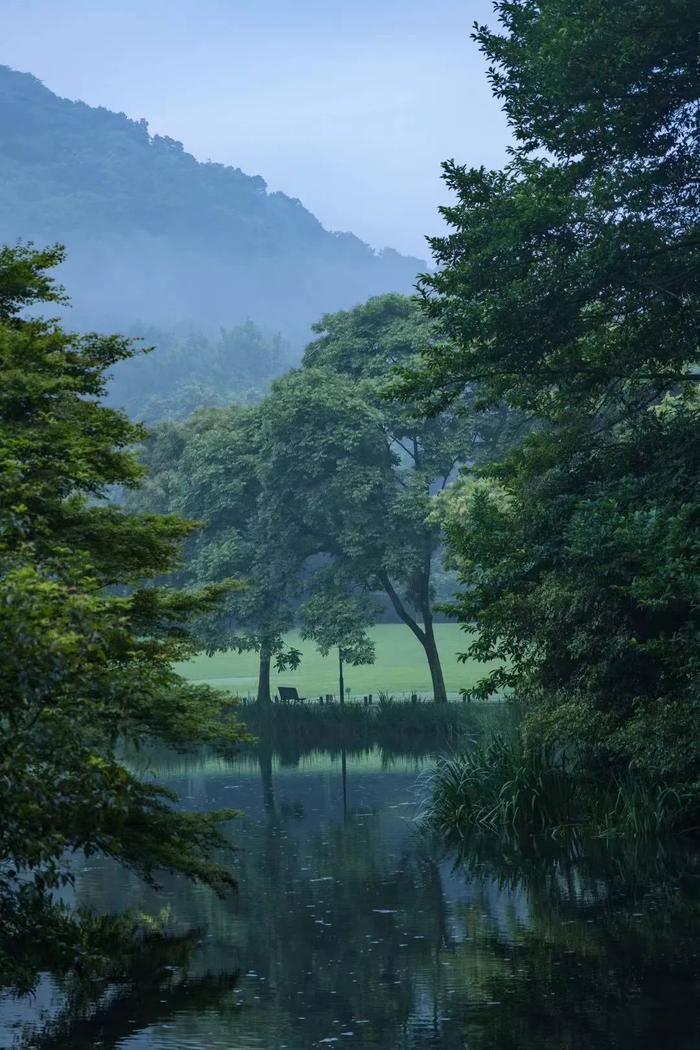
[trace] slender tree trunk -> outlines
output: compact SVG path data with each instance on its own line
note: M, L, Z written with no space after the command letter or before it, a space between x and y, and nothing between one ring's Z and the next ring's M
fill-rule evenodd
M436 703L447 703L446 688L434 634L432 615L429 605L422 609L424 624L423 629L406 609L387 574L382 572L380 579L386 592L390 599L395 610L401 619L410 629L424 649L430 670L433 689L433 698Z
M339 670L339 696L340 704L344 706L344 698L345 694L344 687L344 677L342 653L341 647L338 648Z
M271 706L270 674L271 654L269 648L264 645L260 648L259 673L257 700L259 704Z
M427 613L424 625L425 642L423 642L430 670L435 703L447 703L447 696L443 673L434 633L432 616Z

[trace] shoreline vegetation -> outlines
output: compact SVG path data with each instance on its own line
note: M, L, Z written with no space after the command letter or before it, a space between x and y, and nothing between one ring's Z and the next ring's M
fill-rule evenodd
M138 951L139 931L109 915L96 916L73 909L63 896L75 887L75 857L107 856L152 884L165 872L179 873L224 895L235 887L223 827L237 814L231 809L195 814L177 807L177 796L161 784L135 775L119 759L122 746L157 741L184 748L219 740L240 741L244 734L233 716L223 717L227 697L209 688L186 682L172 668L198 651L190 626L216 606L233 583L205 586L185 593L146 583L171 573L195 524L175 515L136 515L106 499L113 488L137 486L143 474L133 449L144 434L141 427L103 404L108 369L134 352L129 342L116 336L70 334L56 321L27 313L64 304L66 298L51 276L63 257L62 249L0 248L0 635L2 666L0 758L0 984L31 991L47 966L58 975L75 973L76 959L89 959L91 972L109 972L111 953Z
M462 584L449 612L473 633L468 658L501 661L476 687L481 698L506 689L522 705L523 721L515 742L499 738L437 768L434 784L433 816L448 835L471 825L528 832L582 824L601 830L622 827L642 835L697 830L700 801L700 397L698 385L698 318L700 314L700 214L698 210L700 59L697 4L551 0L498 2L493 23L474 26L473 37L488 64L490 83L509 120L514 142L508 160L498 171L449 161L442 168L453 201L441 210L446 231L430 240L435 267L419 279L420 303L441 336L398 373L392 393L427 413L456 408L476 392L478 414L485 425L500 412L512 425L509 437L484 464L469 465L436 501L447 552L446 564Z
M497 731L488 739L479 741L469 750L440 758L426 784L429 793L421 819L455 846L466 841L476 832L525 840L538 837L562 837L584 833L598 837L626 835L645 840L677 834L696 836L700 830L700 800L697 784L666 783L632 770L616 773L604 767L597 770L589 763L573 760L553 749L527 745L520 734Z
M359 751L378 746L386 753L434 754L465 745L471 746L495 725L509 718L501 703L479 703L472 705L453 703L439 705L381 698L371 708L357 701L328 705L262 705L256 702L244 703L235 708L236 717L256 740L286 753L298 753L318 748L336 751L344 747Z
M284 763L296 765L302 756L317 751L360 753L378 746L386 760L397 754L435 757L435 767L421 782L424 794L418 823L427 831L434 831L459 852L475 836L485 835L524 846L549 839L628 837L647 842L672 836L697 837L700 827L700 806L696 784L665 784L630 770L618 775L603 767L596 770L550 748L527 747L521 732L523 713L512 700L436 705L382 697L371 708L356 700L340 704L271 705L242 702L235 707L236 717L251 735L250 750L278 751Z

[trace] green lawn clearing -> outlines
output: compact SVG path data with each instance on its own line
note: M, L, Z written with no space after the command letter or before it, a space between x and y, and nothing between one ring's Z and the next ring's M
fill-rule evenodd
M371 693L376 697L382 690L399 697L413 693L427 695L431 693L430 675L422 647L405 625L383 624L369 630L376 647L376 661L372 665L345 668L345 681L350 697ZM240 654L232 651L208 657L202 656L179 666L178 670L190 680L208 683L243 696L254 695L257 683L257 653ZM272 686L275 691L278 685L295 686L302 696L313 697L327 693L338 694L337 656L321 657L313 643L302 640L296 631L288 635L288 642L304 652L298 671L272 674ZM468 636L455 624L437 624L435 628L448 692L456 696L460 689L472 686L490 667L470 660L465 664L457 661L457 654L468 646Z

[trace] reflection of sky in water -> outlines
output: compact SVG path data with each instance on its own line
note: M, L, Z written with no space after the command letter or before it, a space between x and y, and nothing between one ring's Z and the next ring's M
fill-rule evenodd
M685 1050L696 1046L698 1013L694 993L700 943L695 905L676 891L666 900L664 885L640 891L642 901L600 869L559 859L520 872L491 841L490 855L469 857L466 871L421 834L414 819L430 758L388 758L377 750L346 756L344 778L342 755L314 752L286 765L263 744L236 759L168 757L159 762L162 777L192 810L235 807L244 813L230 826L240 893L221 902L208 891L168 878L158 893L108 863L90 861L78 874L78 902L100 909L126 906L155 914L168 905L174 932L193 925L202 931L188 983L152 996L145 1007L137 992L82 1040L55 1045L73 1050L96 1046L135 1050L307 1050L311 1047L354 1046L369 1050L560 1050L564 1047L654 1050L664 1043ZM209 974L234 971L241 976L217 999L203 1003L193 988ZM35 1000L0 1013L7 1021L36 1019L48 1004L49 986L44 981Z

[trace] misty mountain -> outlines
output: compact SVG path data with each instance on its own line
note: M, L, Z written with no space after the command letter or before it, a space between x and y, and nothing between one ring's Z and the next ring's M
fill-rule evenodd
M187 324L210 333L251 322L298 345L305 339L310 324L326 312L348 307L383 291L408 292L424 263L387 249L377 253L352 234L329 232L298 200L268 190L263 179L222 164L198 162L174 139L150 134L146 121L57 97L35 77L0 66L0 241L33 240L39 244L60 241L68 247L68 259L60 276L73 300L71 322L74 326L119 329L130 328L136 323L170 329Z

